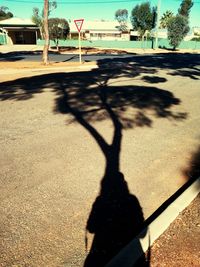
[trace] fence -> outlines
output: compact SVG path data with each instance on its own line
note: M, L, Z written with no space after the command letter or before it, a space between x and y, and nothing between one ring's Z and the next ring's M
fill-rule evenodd
M5 45L7 43L6 40L6 36L3 32L3 34L0 33L0 45Z
M98 40L96 41L82 40L82 47L112 48L119 49L132 49L136 48L136 49L140 48L145 49L151 49L153 44L150 40L142 42L143 41L106 41ZM190 49L195 50L200 49L200 42L196 41L182 41L178 48L181 49ZM78 40L60 40L59 45L60 46L74 47L78 47ZM164 48L168 49L172 48L169 44L169 43L167 39L159 39L158 41L158 45L160 48ZM44 40L38 40L37 44L39 45L43 45L44 44ZM50 43L51 46L55 46L54 42L52 40Z

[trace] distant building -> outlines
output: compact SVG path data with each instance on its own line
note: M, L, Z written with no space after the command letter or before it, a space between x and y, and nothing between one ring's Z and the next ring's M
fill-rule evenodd
M168 36L167 29L158 29L158 38L161 39L168 39ZM189 30L191 31L184 37L184 41L189 41L194 37L194 33L193 30ZM151 36L155 38L156 36L156 29L153 29L151 32Z
M82 27L81 34L83 39L90 40L126 40L126 41L130 40L130 33L131 27L132 27L130 23L127 23L127 28L123 30L120 29L120 24L116 21L102 21L104 20L98 21L89 21L85 20ZM70 24L70 39L74 39L78 37L78 32L76 27L74 21L70 21L69 26Z
M193 34L196 35L200 35L200 27L196 26L197 27L193 27L192 30Z
M40 32L38 27L29 19L25 19L17 18L14 17L12 18L0 21L0 31L5 37L5 43L10 45L15 44L37 44L37 40L39 35L40 37Z

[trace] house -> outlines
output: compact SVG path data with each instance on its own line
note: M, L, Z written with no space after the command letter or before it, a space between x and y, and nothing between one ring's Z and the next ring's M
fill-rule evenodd
M151 36L155 38L157 34L157 37L160 39L168 39L168 33L167 29L158 29L158 32L156 32L156 29L153 29L151 32ZM194 37L194 33L192 29L184 38L183 40L185 41L189 41Z
M10 45L19 44L35 44L37 43L37 39L40 34L40 31L38 27L29 19L23 19L14 17L12 18L0 21L0 32L4 33L5 39L5 43Z
M90 40L113 40L130 40L130 31L131 27L132 27L130 23L127 23L127 28L123 30L120 29L120 24L116 21L107 21L103 20L89 21L85 20L83 23L81 33L83 39ZM70 31L70 39L74 39L78 38L78 32L75 24L73 20L69 21Z

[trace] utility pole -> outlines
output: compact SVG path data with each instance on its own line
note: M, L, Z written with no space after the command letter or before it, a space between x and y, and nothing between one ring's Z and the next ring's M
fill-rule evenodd
M158 33L160 21L160 14L161 0L158 0L157 9L157 14L156 29L156 36L155 45L155 49L159 48L158 47Z

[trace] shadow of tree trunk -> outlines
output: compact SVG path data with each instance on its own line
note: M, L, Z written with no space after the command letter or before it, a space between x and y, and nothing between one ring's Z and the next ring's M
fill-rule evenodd
M105 172L101 182L101 190L92 207L87 223L86 230L95 235L88 255L85 261L84 267L103 267L107 263L126 245L131 241L142 228L144 220L142 209L137 198L129 193L128 186L123 175L120 171L120 155L122 136L122 124L108 103L106 82L104 84L100 84L98 88L98 95L101 102L101 108L105 110L111 119L113 126L113 136L111 144L108 144L95 128L90 124L78 110L70 105L69 97L64 85L61 84L61 88L63 96L62 100L67 109L74 117L90 134L96 141L106 159ZM147 266L145 256L139 259L141 265L143 261L143 266ZM143 252L138 239L138 245L137 250Z

